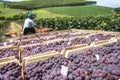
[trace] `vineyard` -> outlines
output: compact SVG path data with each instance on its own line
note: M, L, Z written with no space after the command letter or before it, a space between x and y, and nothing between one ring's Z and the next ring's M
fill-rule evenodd
M81 29L94 30L98 30L113 31L120 31L120 23L119 25L120 19L120 15L118 14L119 15L115 14L115 16L113 13L112 15L104 16L98 16L92 17L94 16L84 17L77 17L79 18L73 17L58 18L54 18L48 19L50 18L46 19L42 19L36 20L36 22L44 27L44 26L47 27L53 28L57 30L71 29L74 28Z
M47 27L52 28L56 30L62 30L75 28L78 29L93 30L97 30L112 31L118 31L119 33L120 29L120 23L119 25L120 19L120 15L118 14L110 14L112 15L104 16L106 15L102 16L97 16L81 17L71 17L55 18L51 18L39 19L35 21L35 22L43 27ZM1 25L1 36L3 33L4 35L3 30L8 27L6 27L9 21L12 20L18 20L17 22L23 25L23 19L25 19L26 15L27 14L23 14L19 15L15 15L15 16L11 18L7 18L7 20L6 18L7 22L2 22Z
M9 30L7 28L9 27L6 25L9 25L9 22L8 21L4 21L0 20L0 43L1 41L1 37Z

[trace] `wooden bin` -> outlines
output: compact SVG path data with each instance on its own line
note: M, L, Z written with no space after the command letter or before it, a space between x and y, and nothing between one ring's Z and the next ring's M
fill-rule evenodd
M0 67L7 64L8 63L12 63L13 62L19 64L21 67L22 65L22 63L21 65L17 59L14 58L16 57L7 57L9 58L0 59ZM23 69L21 69L21 75L23 79Z
M44 44L54 43L57 42L64 41L68 41L70 39L66 39L58 38L59 39L55 39L44 42Z
M25 66L30 63L41 60L45 60L50 57L52 56L56 57L60 55L60 52L51 51L49 52L38 54L31 56L30 56L23 58L23 62Z
M60 53L60 52L53 51L49 51L49 52L42 53L33 55L26 57L23 58L23 59L36 57L46 55L48 55L52 53L52 54L57 53L61 54Z
M71 50L67 50L65 54L66 59L67 58L73 53L79 53L85 50L90 50L94 47L89 46L85 46L87 47L78 48Z
M116 41L120 41L120 37L116 39L118 40Z
M81 45L77 45L66 48L60 52L62 53L61 54L65 56L66 58L67 51L77 49L79 49L83 47L88 46L88 44L79 44Z
M22 61L22 67L23 67L23 69L22 72L24 72L25 68L27 66L27 64L29 64L40 60L45 60L48 59L49 57L54 56L54 57L58 57L60 54L59 52L53 52L48 54L46 53L45 55L41 55L41 56L39 56L37 55L37 56L34 56L33 57L31 56L31 57L27 57L23 59L23 61ZM24 78L24 75L23 75L23 78ZM24 74L24 73L23 73Z
M17 48L17 46L9 45L5 46L0 46L0 49L12 48Z
M10 62L17 59L13 56L9 56L11 57L1 58L0 59L0 65L2 65L2 64L10 61Z
M15 46L16 47L8 47L0 48L0 49L4 49L2 50L10 48L8 49L13 49L18 50L17 54L18 56L18 61L20 57L19 48ZM10 56L8 57L0 58L0 60L10 60L8 59L12 60L10 59L16 59L15 56Z
M108 41L110 40L107 41L106 39L105 41L101 41L93 43L93 45L91 46L83 46L83 47L69 50L68 49L65 53L65 57L67 58L68 57L73 53L77 53L81 52L85 50L90 50L94 47L100 47L107 44L112 43L114 43L114 41Z
M92 33L96 34L94 33L99 34L104 34L102 33L107 34L114 35L116 37L120 36L120 32L113 32L107 31L95 30L85 30L77 29L73 29L73 31L84 33L87 33L92 34Z
M30 38L26 39L24 39L20 41L24 41L35 40L40 40L37 38L33 38L29 39Z
M95 42L93 42L89 45L95 47L99 45L100 47L100 45L104 45L115 41L108 39L106 40L102 40Z
M48 43L53 43L61 41L66 41L70 39L66 39L58 38L59 39L48 40L50 41L45 41L41 43L30 44L26 45L21 45L20 48L22 48L22 49L26 47L30 47L38 45L43 45L41 44L46 45L50 44Z

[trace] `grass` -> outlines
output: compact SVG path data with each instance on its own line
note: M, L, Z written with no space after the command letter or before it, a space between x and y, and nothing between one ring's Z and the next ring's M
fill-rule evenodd
M3 4L4 3L0 2L0 11L2 11L2 13L0 13L0 16L11 17L15 16L14 15L27 12L26 10L15 9L7 8L3 8Z
M72 3L76 3L80 2L78 3L83 2L87 0L29 0L31 1L17 2L11 3L10 6L16 6L23 7L24 5L24 9L26 7L32 8L30 7L39 7L37 6L42 7L46 7L58 5L62 5Z
M2 11L2 13L0 13L0 16L11 17L12 17L17 14L23 13L27 13L30 12L31 14L31 12L37 15L36 19L37 17L37 19L42 18L49 18L62 17L66 17L66 15L62 15L48 12L49 11L41 9L30 11L18 9L4 8L3 9L3 4L4 3L0 2L0 11Z
M90 7L90 5L88 6L80 6L64 7L53 7L40 9L29 11L30 12L35 13L37 15L36 19L43 18L49 18L62 17L77 16L90 16L101 15L105 15L111 13L112 13L112 8L105 7L92 5ZM4 3L0 2L0 11L2 11L2 13L0 13L0 16L11 17L12 17L17 14L24 13L28 13L28 12L27 10L15 9L7 8L3 8L3 4ZM83 1L85 0L77 0L73 1L75 0L70 0L72 2ZM66 3L69 1L69 0L61 0L61 4L62 2L62 1ZM51 1L51 2L49 0L47 1L51 3L50 4L52 4L52 2L55 0ZM45 1L46 3L46 0Z
M111 8L99 6L93 5L90 5L86 6L81 6L67 7L56 7L48 8L44 9L47 10L52 13L61 14L62 14L70 16L93 16L100 15L104 15L112 13L112 10L114 9Z
M68 16L63 14L59 14L48 12L47 10L39 9L38 10L34 10L31 12L37 15L36 18L36 19L43 18L50 18L63 17L70 17Z
M15 29L18 35L20 34L20 30L18 25L17 24L13 22L14 29Z

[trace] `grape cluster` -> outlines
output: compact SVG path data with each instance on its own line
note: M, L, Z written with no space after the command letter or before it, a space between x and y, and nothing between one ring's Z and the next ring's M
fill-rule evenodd
M18 49L14 48L7 48L5 49L0 49L0 58L11 57L9 56L14 56L18 59L19 58L18 53Z
M25 76L25 80L54 80L55 78L58 79L58 75L60 80L60 75L61 75L60 71L61 65L63 65L67 66L68 62L69 63L67 59L63 56L62 55L56 58L57 57L51 57L44 61L38 61L27 65L25 68L24 72Z
M42 33L38 33L34 35L22 36L21 38L22 40L26 39L39 38L46 36L51 36L63 34L67 34L74 33L73 31L64 31L66 32L60 31L55 31L57 32L52 32ZM16 39L19 40L20 40L20 38Z
M21 75L21 71L22 67L16 63L12 62L13 63L8 63L4 65L1 67L0 68L0 80L23 80Z
M94 48L91 50L89 50L81 51L80 54L73 54L68 58L71 62L71 64L69 66L71 73L69 74L73 76L71 77L74 77L78 75L79 72L79 75L81 70L85 73L87 74L83 76L79 76L82 80L86 80L87 77L87 80L93 80L91 79L98 80L118 80L120 77L120 42L118 42L116 43L105 45L102 47L98 47ZM97 54L99 54L100 59L98 61L95 56ZM75 72L75 74L72 73Z
M17 46L17 42L13 41L14 42L9 42L7 41L3 43L0 43L0 47L3 46L9 45L13 46Z
M115 36L111 35L108 35L100 34L94 34L96 35L92 35L88 38L77 38L72 40L72 42L76 42L72 44L81 44L86 43L90 45L92 42L96 42L97 41L110 39Z

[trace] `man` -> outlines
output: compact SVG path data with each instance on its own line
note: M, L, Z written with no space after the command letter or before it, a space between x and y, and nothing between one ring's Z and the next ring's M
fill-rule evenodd
M40 26L36 25L36 23L34 23L33 19L36 17L32 14L30 12L27 16L27 19L25 19L24 24L23 30L22 33L24 35L37 33L36 32L34 27L41 28Z

